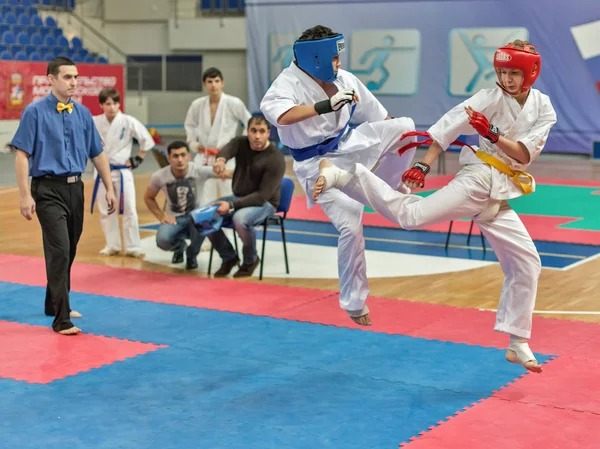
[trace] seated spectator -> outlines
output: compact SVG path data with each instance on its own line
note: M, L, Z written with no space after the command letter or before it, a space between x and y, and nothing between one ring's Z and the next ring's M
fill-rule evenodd
M199 194L206 180L218 177L210 167L197 165L190 161L190 153L187 143L180 141L174 141L167 147L169 165L162 168L153 174L144 196L145 203L148 208L157 218L161 224L157 233L157 246L166 251L174 251L172 263L176 264L184 262L184 252L186 252L186 269L194 269L198 268L197 259L204 237L195 227L189 212L199 206L198 202ZM155 198L162 189L167 199L166 213L162 211ZM231 178L231 170L222 170L219 176L223 178ZM186 239L192 242L187 246Z
M254 228L276 212L280 199L280 189L285 170L285 161L283 156L269 140L270 124L263 116L253 116L248 123L248 135L234 138L218 152L213 170L216 175L223 176L227 160L234 158L236 163L232 185L233 195L220 198L215 203L220 205L218 211L224 218L223 224L231 223L243 242L243 263L233 277L250 277L260 262L256 249L256 236ZM219 270L215 273L215 277L226 277L235 265L239 265L241 259L221 229L220 231L207 235L223 261Z

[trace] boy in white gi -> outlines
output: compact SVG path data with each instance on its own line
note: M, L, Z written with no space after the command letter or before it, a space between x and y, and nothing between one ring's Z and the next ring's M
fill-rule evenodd
M517 214L506 201L535 191L535 181L524 170L543 149L549 133L557 118L549 97L531 87L540 73L541 58L536 49L528 42L516 41L496 50L494 64L499 81L497 88L482 90L447 113L428 130L431 145L423 160L404 173L403 180L409 188L421 187L432 163L459 135L480 134L479 149L475 151L466 145L461 149L460 162L464 166L448 185L425 198L396 192L368 171L363 165L357 164L348 171L337 168L335 159L321 161L321 176L315 186L314 195L318 196L325 190L335 187L352 198L375 209L379 213L408 230L465 217L474 219L494 250L504 272L505 278L498 307L495 330L510 334L510 341L506 356L507 361L522 364L528 371L542 372L528 344L531 333L532 319L541 264L535 245Z
M401 175L410 166L415 149L411 149L399 157L396 150L406 143L414 141L413 137L401 140L402 134L415 130L413 120L409 118L390 119L386 110L357 77L340 68L339 54L345 47L343 36L324 26L316 26L305 31L294 45L295 61L277 77L262 100L260 108L268 120L278 128L280 140L289 148L294 160L294 172L308 196L319 174L319 162L325 155L341 167L348 169L359 161L393 188L402 186ZM318 197L318 203L340 233L338 245L338 270L340 282L340 305L359 325L371 325L365 303L369 291L366 272L365 247L362 226L363 205L332 189ZM360 125L354 129L349 129L350 121ZM309 208L315 204L307 197Z
M141 249L134 180L132 170L138 167L142 162L146 152L154 147L155 143L153 138L143 124L135 118L120 111L120 93L114 88L104 88L99 95L99 101L104 113L93 117L95 125L104 143L104 149L109 159L112 179L119 203L119 213L122 217L124 243L126 256L139 258L144 256ZM96 179L91 206L92 214L97 199L101 224L106 240L106 246L100 251L101 255L112 256L122 251L118 214L109 215L105 197L105 190L96 173ZM134 138L139 142L140 148L139 154L132 158L132 147Z
M236 135L238 124L246 125L252 116L240 98L223 93L224 82L222 72L215 68L209 68L203 74L203 85L208 94L193 101L187 112L184 124L186 132L186 140L192 152L197 152L194 161L197 165L214 165L215 157L219 150L233 139ZM204 205L222 196L232 196L232 187L230 179L224 180L216 178L207 180L200 195L199 203ZM228 162L227 169L233 170L236 162L232 159ZM244 129L244 135L248 132Z

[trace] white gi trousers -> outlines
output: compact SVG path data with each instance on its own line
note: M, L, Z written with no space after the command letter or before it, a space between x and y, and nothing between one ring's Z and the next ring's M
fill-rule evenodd
M495 330L529 339L531 334L532 316L536 298L538 278L541 272L541 262L537 251L531 238L519 217L510 207L507 202L490 199L491 185L491 167L484 164L466 165L447 186L424 198L416 195L400 193L392 188L360 164L356 164L351 179L340 191L357 201L371 207L382 216L398 224L405 229L414 229L442 222L464 218L473 218L495 252L505 276L497 311Z
M203 206L213 202L221 197L233 195L232 186L232 179L228 179L222 180L218 178L210 178L205 181L202 188L198 193L198 205ZM214 155L207 158L205 154L199 151L194 158L194 163L201 166L206 165L213 166L216 159ZM226 169L235 170L235 158L227 160Z
M124 209L122 217L124 245L126 252L137 251L141 251L141 246L139 230L139 222L136 207L136 196L133 172L129 169L123 169L121 170L111 170L111 178L115 189L116 203L116 211L112 214L108 216L108 206L106 200L106 189L102 182L99 183L96 201L100 215L101 226L105 236L106 242L106 247L112 250L121 251L121 238L119 226L119 211L121 184L121 171L123 176L123 181Z
M338 242L338 271L340 291L339 301L342 309L349 311L352 316L362 315L369 292L362 221L364 206L335 189L329 189L318 197L318 202L324 211L340 234ZM390 189L398 187L401 183L402 175L411 165L416 149L410 149L400 156L396 153L398 149L408 143L414 141L415 137L399 140L403 133L415 130L414 123L411 118L398 118L390 120L375 122L370 124L379 136L381 155L375 173ZM308 195L312 195L312 187L315 183L311 181ZM356 155L349 154L348 158L357 158ZM344 154L340 153L339 157L345 159ZM321 158L327 158L327 154Z

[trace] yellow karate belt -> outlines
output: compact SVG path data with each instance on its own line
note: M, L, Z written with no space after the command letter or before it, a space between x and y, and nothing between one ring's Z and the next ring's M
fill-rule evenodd
M515 170L500 160L493 156L478 149L476 153L476 156L485 163L495 168L499 171L509 176L523 191L525 195L527 195L533 192L533 188L534 178L529 174L523 171Z
M58 102L57 106L57 110L59 113L63 111L63 110L67 110L70 115L72 113L74 104L73 103L65 104L61 102Z

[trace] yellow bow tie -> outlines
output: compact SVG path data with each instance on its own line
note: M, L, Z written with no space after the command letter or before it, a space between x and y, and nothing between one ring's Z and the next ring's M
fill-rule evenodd
M67 110L69 113L70 114L72 113L74 104L73 103L65 104L61 102L58 102L57 106L57 110L59 113L63 111L63 110Z

